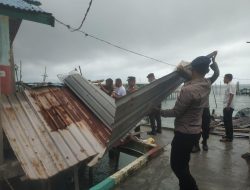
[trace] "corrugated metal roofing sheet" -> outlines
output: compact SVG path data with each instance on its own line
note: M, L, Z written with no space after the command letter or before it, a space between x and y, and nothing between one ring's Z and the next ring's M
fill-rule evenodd
M176 71L159 79L158 79L151 83L128 95L121 98L116 101L116 110L115 121L112 126L112 134L109 143L111 145L115 143L133 128L144 116L148 115L151 109L156 106L161 104L162 101L177 88L181 84L182 84L184 80Z
M22 0L0 0L0 5L3 5L8 7L17 9L22 10L28 11L35 12L45 13L41 8L35 5L33 5L29 3ZM33 1L36 2L38 1Z
M111 147L137 124L150 110L152 106L160 104L163 99L177 88L184 80L179 76L177 72L174 72L165 76L142 88L131 94L127 95L116 101L109 96L108 96L99 88L92 84L85 78L78 74L74 74L70 75L64 79L64 83L94 112L96 116L106 124L106 126L110 126L112 129L112 134L109 140L109 147Z
M111 134L110 130L67 88L48 87L34 90L25 91L25 93L20 93L10 96L3 96L2 99L1 113L3 129L26 175L31 179L46 179L78 163L87 159L102 155L106 148L107 142Z
M175 71L155 81L133 93L129 95L123 97L116 102L116 113L113 126L112 124L112 133L109 144L110 145L114 144L118 140L126 134L129 130L135 126L137 122L139 122L142 117L148 114L153 107L160 104L162 100L166 97L177 88L180 84L184 82L184 78L181 77L177 71ZM216 51L207 55L210 59L218 53ZM191 69L191 64L185 65L186 69Z
M64 79L64 83L93 111L99 119L103 121L106 125L110 127L114 122L115 113L116 109L115 100L102 91L101 89L96 86L80 75L78 74L73 74L68 76Z

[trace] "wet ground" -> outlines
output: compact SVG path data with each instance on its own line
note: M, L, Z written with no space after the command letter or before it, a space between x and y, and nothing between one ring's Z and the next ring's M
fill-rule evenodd
M219 142L220 136L210 135L209 142L209 151L207 152L201 150L199 153L192 154L190 164L191 173L195 178L200 189L201 190L250 190L250 164L240 157L243 154L250 151L249 140L245 139L236 139L231 143L223 143ZM178 181L171 169L169 162L170 144L173 137L173 131L164 129L162 134L154 137L159 144L166 145L165 150L161 155L151 161L143 168L138 171L123 182L116 190L132 190L136 189L149 190L178 190ZM81 190L89 189L89 187L100 182L114 173L114 163L109 160L107 155L105 155L101 162L93 168L93 179L90 181L88 168L82 166L79 172L79 181ZM73 172L65 172L55 177L51 182L51 189L70 190L74 189L73 177ZM21 182L18 178L10 180L13 189L18 190L32 190L47 189L47 183L27 182ZM119 165L119 169L123 167L134 160L135 158L122 153L121 153ZM1 189L2 190L12 190L5 182ZM146 133L143 133L142 137L147 138ZM148 127L141 130L145 131L150 129Z
M249 140L245 139L236 139L231 143L223 143L219 141L220 137L211 134L208 142L209 148L208 152L202 151L192 154L190 164L190 169L192 174L196 180L200 190L250 190L250 163L247 163L245 159L240 158L242 154L250 151ZM179 188L177 179L171 169L169 162L170 146L166 146L164 153L150 162L143 168L130 177L119 186L115 190L130 190L134 189L153 190L178 190ZM159 144L165 145L170 143L173 137L173 132L165 129L161 135L157 135L156 139Z

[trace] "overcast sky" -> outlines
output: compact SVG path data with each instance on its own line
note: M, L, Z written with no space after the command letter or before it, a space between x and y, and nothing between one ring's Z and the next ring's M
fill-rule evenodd
M215 50L219 51L217 59L222 76L226 73L231 73L238 79L249 79L250 44L245 43L250 40L250 0L231 1L225 0L191 0L187 1L179 0L93 0L93 4L82 29L88 33L123 47L172 64L177 65L181 60L190 61L200 55L205 55ZM121 77L124 83L127 77L132 75L137 77L137 82L146 82L147 73L154 72L157 78L161 77L173 71L175 67L153 61L118 49L84 35L78 32L71 32L57 22L54 28L46 25L28 21L23 21L14 43L15 59L16 64L22 59L23 67L23 81L28 82L42 82L42 74L46 65L48 76L47 81L58 82L57 74L68 73L80 65L85 77L92 80ZM89 4L89 0L41 0L42 8L51 13L58 19L74 27L78 27ZM240 83L250 83L250 80L240 80ZM218 85L223 78L218 78Z

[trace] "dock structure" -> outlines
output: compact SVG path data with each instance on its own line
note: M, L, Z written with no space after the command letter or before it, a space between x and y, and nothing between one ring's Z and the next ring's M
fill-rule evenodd
M178 96L180 92L180 90L175 90L175 91L171 93L171 94L167 96L165 100L173 100L177 99Z
M241 189L247 190L250 186L250 177L249 175L250 163L241 158L242 154L250 151L249 140L236 138L232 143L222 143L219 141L221 137L214 135L210 135L208 143L209 148L208 152L202 150L198 153L191 154L190 162L189 166L193 176L196 180L199 189L210 190L230 190ZM156 158L149 164L144 167L134 175L131 176L116 187L116 189L129 190L133 189L162 190L167 189L174 190L179 189L178 180L174 175L170 165L170 153L171 147L165 147L165 151L160 156ZM168 144L170 145L174 135L174 132L170 130L163 130L162 134L155 137L156 140L159 145L164 145Z
M244 88L239 90L239 95L249 95L250 97L250 88Z

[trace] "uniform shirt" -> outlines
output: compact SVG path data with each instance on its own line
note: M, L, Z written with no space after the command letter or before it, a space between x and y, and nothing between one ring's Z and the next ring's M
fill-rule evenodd
M182 133L189 134L197 134L201 132L202 117L203 109L208 106L207 105L207 100L209 96L211 89L211 80L203 78L199 79L197 79L186 82L183 87L182 87L179 95L176 101L174 108L172 109L165 110L161 111L162 116L171 117L176 117L174 125L175 125L175 131L178 131Z
M236 93L236 86L231 82L229 82L226 87L224 96L223 105L225 109L228 105L230 94L231 94L235 95ZM231 103L229 106L230 107L234 109L234 96Z
M130 94L138 90L136 86L131 87L133 88L129 87L128 86L126 93L129 94Z
M116 95L121 96L119 97L124 96L126 95L126 91L124 87L125 86L120 86L122 87L116 87L115 90Z
M211 85L212 84L216 81L219 76L220 72L218 66L219 65L215 62L213 62L210 66L210 67L214 72L212 76L208 78L207 79L211 81ZM183 78L184 77L187 81L191 80L192 76L192 75L191 71L184 67L184 70L179 71L179 72ZM209 99L208 97L206 104L206 108L209 108Z

